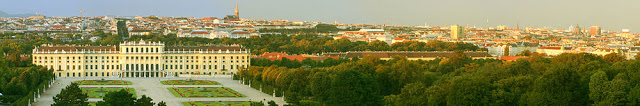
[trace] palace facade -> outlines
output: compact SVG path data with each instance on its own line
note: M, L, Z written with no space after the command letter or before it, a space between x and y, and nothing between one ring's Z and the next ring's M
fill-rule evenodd
M160 42L147 42L142 40L134 42L124 42L117 46L86 46L64 45L45 45L37 47L33 50L33 64L43 66L54 70L54 74L59 77L157 77L176 76L182 74L202 74L206 75L227 74L234 74L241 68L247 68L250 64L250 51L238 45L220 45L198 46L166 46Z

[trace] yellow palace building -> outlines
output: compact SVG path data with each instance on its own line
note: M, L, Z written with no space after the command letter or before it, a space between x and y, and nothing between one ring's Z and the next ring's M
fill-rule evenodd
M142 40L133 42L124 42L117 46L87 46L65 45L45 45L35 48L32 52L33 64L43 66L54 70L54 74L59 77L155 77L159 77L176 76L182 74L202 74L206 75L227 74L233 74L237 72L239 68L247 68L250 64L250 51L238 45L218 45L196 46L166 46L160 42L147 42Z

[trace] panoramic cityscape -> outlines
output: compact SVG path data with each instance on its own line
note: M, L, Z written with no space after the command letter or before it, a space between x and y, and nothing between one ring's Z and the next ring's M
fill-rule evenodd
M361 105L372 106L483 105L640 105L640 57L640 36L637 16L630 14L639 8L618 1L588 1L566 0L552 5L529 1L423 1L401 0L396 2L380 1L307 1L278 0L269 2L252 0L242 1L235 0L215 1L194 0L185 2L164 0L156 1L75 1L71 0L55 1L30 0L26 1L8 1L8 5L0 8L0 106L247 106L322 106ZM437 4L459 4L460 8L448 9ZM23 6L29 2L38 2L29 7ZM70 4L65 7L50 6ZM593 5L602 5L603 10ZM565 10L539 12L559 9ZM540 6L545 8L529 9ZM544 0L539 2L555 2Z

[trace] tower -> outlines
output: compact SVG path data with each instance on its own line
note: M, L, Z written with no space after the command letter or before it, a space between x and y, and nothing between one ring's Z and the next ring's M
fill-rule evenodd
M449 38L453 39L457 39L456 40L462 37L464 37L463 27L456 24L451 26L450 27L450 35L451 37Z
M601 35L601 28L598 26L591 26L589 31L589 35Z
M238 2L236 2L235 15L236 16L240 17L239 16L239 11L238 6Z
M582 30L580 26L579 25L578 23L572 32L573 35L581 35L582 34Z
M517 21L516 24L516 30L520 30L519 27L519 21Z

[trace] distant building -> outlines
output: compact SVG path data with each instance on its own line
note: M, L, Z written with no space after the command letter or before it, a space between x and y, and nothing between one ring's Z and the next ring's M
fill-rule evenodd
M574 29L573 28L572 34L575 35L583 35L582 30L579 25L578 23Z
M509 28L505 25L499 25L501 26L497 26L497 30L505 30Z
M452 25L450 28L450 33L451 39L458 39L464 37L465 37L464 33L463 29L464 31L463 27L456 24L457 25Z
M591 26L589 31L589 35L601 35L601 28L598 26Z
M628 49L624 49L622 51L621 49L622 55L626 57L626 59L631 59L638 60L634 57L640 52L640 46L635 46L633 47L629 47Z
M572 52L577 53L589 53L591 54L603 56L608 54L615 53L620 53L618 49L602 48L586 47L578 47L572 50L574 51Z
M151 34L151 30L145 29L134 29L129 32L129 36L138 35L149 35Z
M398 42L402 42L411 41L403 38L396 38L394 39L393 39L391 44L398 43Z
M623 37L629 39L635 39L635 35L630 33L630 30L628 29L622 29L622 33L617 34L617 36Z
M29 16L30 19L43 19L47 17L39 14L35 15L37 16Z
M566 47L562 46L558 47L544 46L540 47L539 46L536 50L536 52L541 53L543 53L550 56L554 56L564 53L571 53L573 52L571 47Z
M503 54L508 52L506 52L505 51L508 45L509 47L508 51L509 55L508 56L515 56L520 53L526 50L530 51L531 52L536 52L537 46L537 45L526 43L521 43L519 44L499 44L493 45L486 47L488 50L489 54L490 54L493 56L506 56L508 55Z
M235 30L233 31L232 31L229 37L230 38L249 38L251 35L251 33L246 31L239 30Z

